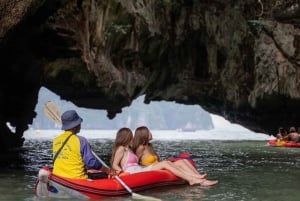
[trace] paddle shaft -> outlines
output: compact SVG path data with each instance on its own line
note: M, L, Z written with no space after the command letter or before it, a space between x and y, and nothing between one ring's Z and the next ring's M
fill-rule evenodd
M115 177L122 186L131 194L133 199L143 200L152 201L163 201L160 199L149 196L144 196L133 192L132 189L130 189L118 175L115 175ZM96 153L92 151L92 153L98 161L99 160L106 168L110 168L109 167L102 159L98 157Z
M133 193L132 189L129 188L118 175L115 175L115 177L120 183L128 192L132 194ZM96 159L102 163L106 168L109 168L109 166L99 157L97 155L93 150L92 152Z

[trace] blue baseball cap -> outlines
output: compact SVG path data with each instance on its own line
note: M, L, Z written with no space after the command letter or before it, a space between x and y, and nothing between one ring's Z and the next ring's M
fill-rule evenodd
M69 110L67 111L66 111L61 115L62 127L61 129L64 130L68 130L73 128L79 125L80 125L83 120L76 112L75 110Z

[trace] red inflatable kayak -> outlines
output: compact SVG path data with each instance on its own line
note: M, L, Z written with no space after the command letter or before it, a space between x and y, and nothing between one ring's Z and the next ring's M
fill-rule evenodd
M288 142L284 141L270 140L268 142L269 146L278 147L289 147L300 148L300 143Z
M48 167L44 167L39 170L38 178L36 182L35 190L35 194L40 197L70 198L94 199L98 199L105 196L119 196L128 194L128 192L115 178L95 179L97 180L85 179L72 179L59 177L53 174L52 173L52 169ZM165 186L178 185L186 184L187 182L179 178L169 171L167 170L161 170L157 171L149 171L131 174L120 175L120 177L125 183L134 192ZM187 159L194 165L194 162L191 158L189 154L185 153L177 157L172 158L172 160Z

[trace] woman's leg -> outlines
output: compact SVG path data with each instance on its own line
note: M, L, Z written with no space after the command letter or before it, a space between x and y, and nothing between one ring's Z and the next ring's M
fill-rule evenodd
M201 175L197 170L189 161L185 159L180 159L182 160L178 160L174 162L173 161L174 165L175 165L181 169L188 174L195 176L201 179L205 178L206 176L206 174Z
M193 177L190 175L186 175L184 172L174 165L170 164L172 163L168 161L161 161L152 166L152 170L157 170L166 169L170 171L176 175L177 176L189 182L190 185L192 185L196 183L195 181L194 183ZM200 184L200 181L199 182Z
M209 186L214 185L218 183L218 181L210 181L205 179L201 179L196 177L194 177L185 173L184 172L169 161L162 161L152 166L152 170L157 170L166 169L170 171L176 175L177 176L185 180L191 185L198 184L206 186Z

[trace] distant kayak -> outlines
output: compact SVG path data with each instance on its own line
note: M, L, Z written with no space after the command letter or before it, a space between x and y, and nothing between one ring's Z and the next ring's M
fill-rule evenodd
M276 147L285 147L296 148L300 148L300 143L288 142L284 141L270 140L268 142L269 146Z

